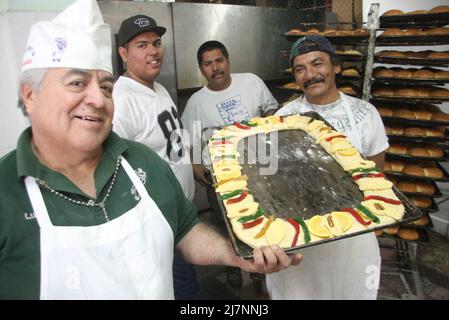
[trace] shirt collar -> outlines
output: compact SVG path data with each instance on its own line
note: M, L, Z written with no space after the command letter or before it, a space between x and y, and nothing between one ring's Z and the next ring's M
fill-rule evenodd
M17 173L19 178L30 176L46 181L54 190L76 193L84 195L70 180L60 173L52 170L40 162L33 152L31 146L32 131L30 126L20 135L17 146ZM102 159L95 172L95 177L97 193L98 195L114 172L118 156L126 151L129 147L125 140L122 139L112 131L104 142L104 151Z

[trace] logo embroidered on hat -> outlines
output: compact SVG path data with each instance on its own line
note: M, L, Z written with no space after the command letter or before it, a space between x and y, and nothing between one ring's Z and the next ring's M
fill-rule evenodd
M150 25L150 23L148 19L144 18L139 18L135 20L134 23L138 25L138 26L142 28L142 27L146 27L146 26Z

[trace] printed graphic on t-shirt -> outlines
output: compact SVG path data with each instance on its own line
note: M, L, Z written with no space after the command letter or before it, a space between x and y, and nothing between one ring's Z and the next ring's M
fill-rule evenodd
M175 107L171 106L171 114L168 110L164 110L158 117L158 122L167 142L167 155L171 162L176 163L183 159L186 155L186 149L182 137L181 133L179 129L183 129L182 123L178 114ZM176 125L175 120L177 121L178 125Z
M225 124L229 124L235 122L235 121L240 122L245 120L246 121L250 119L250 116L247 108L241 102L241 97L242 96L238 95L233 97L219 103L216 106Z

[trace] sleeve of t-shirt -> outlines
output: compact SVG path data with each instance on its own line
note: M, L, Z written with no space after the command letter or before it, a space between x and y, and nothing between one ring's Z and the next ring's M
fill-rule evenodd
M300 109L298 107L299 103L295 100L280 108L275 114L276 115L285 116L293 114L297 114L300 113Z
M370 108L370 125L367 127L371 128L371 133L372 137L369 144L367 153L364 155L368 157L374 156L384 151L389 147L388 138L386 135L385 128L381 118L377 110L371 105Z
M118 92L113 95L114 105L115 106L113 120L113 131L117 133L120 137L132 140L135 140L140 127L139 122L140 117L136 117L135 115L137 111L136 106L134 106L132 101L130 97L123 93Z
M263 81L263 80L258 77L255 74L254 76L256 83L256 85L260 93L261 103L262 109L265 114L268 110L278 109L279 104Z
M166 175L168 179L174 187L174 191L177 211L177 226L176 231L174 235L175 239L175 246L199 221L197 213L197 209L194 204L187 199L177 179L168 164L164 162Z
M193 96L188 101L184 110L182 114L181 119L184 129L188 131L190 137L185 142L187 146L191 148L195 144L201 143L201 136L198 132L197 124L193 125L195 120L199 120L196 116L196 108Z

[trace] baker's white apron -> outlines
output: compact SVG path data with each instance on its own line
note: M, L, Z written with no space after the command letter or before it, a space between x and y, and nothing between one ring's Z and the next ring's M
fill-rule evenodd
M303 256L303 260L299 266L294 266L273 274L267 275L266 282L271 299L376 299L380 275L381 259L376 235L372 232L366 234L325 244L302 249L300 252ZM362 146L360 133L357 129L354 115L345 96L341 94L342 101L352 129L344 132L353 145L360 151Z
M40 299L174 299L172 272L174 238L172 230L160 210L151 198L137 175L126 160L121 156L121 164L141 196L141 200L135 207L114 220L100 225L84 227L72 226L54 226L51 222L39 186L33 177L26 177L25 182L27 190L40 230L40 246L41 268Z

